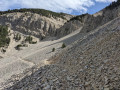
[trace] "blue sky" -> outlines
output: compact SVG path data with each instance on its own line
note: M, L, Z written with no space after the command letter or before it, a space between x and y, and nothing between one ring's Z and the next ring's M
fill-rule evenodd
M107 6L110 5L111 2L104 3L100 2L96 2L95 5L92 6L87 8L87 12L84 13L86 13L93 14L103 9ZM78 15L83 14L81 12L77 11L73 11L72 14L74 15Z
M92 6L89 8L88 9L88 13L93 14L101 10L110 4L111 2L104 3L100 2L96 2L94 6Z
M110 4L112 2L117 0L0 0L0 10L3 11L10 9L14 9L27 8L40 8L49 10L57 12L62 12L70 14L79 15L83 13L88 13L92 14L99 11L100 10L104 8Z

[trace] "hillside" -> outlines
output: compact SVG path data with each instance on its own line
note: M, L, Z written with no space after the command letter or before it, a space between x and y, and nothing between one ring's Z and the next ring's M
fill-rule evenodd
M39 14L43 16L50 17L52 17L57 18L57 17L65 19L65 16L70 14L60 13L58 13L46 10L42 9L30 9L24 8L22 9L17 9L5 11L1 11L0 14L0 15L12 13L19 12L23 13L28 12Z
M14 10L10 10L2 12L0 12L0 25L9 27L8 28L9 32L8 31L10 41L9 42L8 47L2 46L2 48L0 48L0 56L5 57L3 56L7 56L10 52L11 51L21 50L21 47L28 47L30 43L31 44L35 44L40 41L46 38L51 38L56 39L55 34L57 29L64 25L64 23L68 20L74 16L62 13L58 13L46 10L40 9L16 9ZM26 38L30 38L29 37L33 39L30 41ZM5 53L3 51L4 49ZM29 41L26 41L27 40Z
M117 1L119 2L114 2L107 7L100 11L92 15L87 15L85 18L84 23L85 23L80 33L87 33L97 28L102 25L103 25L108 22L114 19L119 16L120 16L120 5L119 0Z
M35 89L44 90L54 89L63 90L67 89L70 90L91 90L89 89L98 90L119 90L120 88L120 74L119 70L120 66L120 55L119 57L120 51L120 29L119 25L120 21L120 17L119 17L112 21L111 21L92 32L74 43L64 50L63 52L52 58L52 64L40 68L29 76L26 77L21 80L8 89L9 90L19 89L23 90L32 89L37 90Z
M28 12L14 12L12 13L4 14L0 16L0 24L2 25L6 25L10 27L11 29L12 30L17 31L24 34L28 35L32 35L36 37L40 38L40 40L44 38L49 35L50 36L54 35L55 32L57 28L59 28L68 20L64 19L63 19L60 17L53 18L51 15L51 17L47 17L43 15L43 16L39 14Z
M112 2L109 6L98 12L92 15L88 14L84 14L77 16L70 15L61 13L57 13L45 10L39 9L31 9L9 10L4 12L0 12L1 13L0 18L0 43L1 47L0 50L6 52L0 52L0 89L7 90L119 90L120 88L120 25L119 27L120 21L120 2L119 0L116 2Z

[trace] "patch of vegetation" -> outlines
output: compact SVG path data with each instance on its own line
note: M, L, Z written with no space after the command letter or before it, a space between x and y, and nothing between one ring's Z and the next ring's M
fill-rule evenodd
M119 0L112 2L108 7L107 5L106 9L114 9L114 8L119 6L120 4L120 0Z
M30 44L36 44L38 42L36 41L31 41Z
M76 20L78 20L82 22L82 18L87 15L89 14L87 13L85 14L83 14L72 18L67 22L71 21Z
M8 28L9 27L5 26L0 25L0 47L8 46L10 42L10 38L8 36Z
M55 50L55 48L53 48L52 51L53 53Z
M36 13L47 17L51 17L51 16L55 18L56 17L60 17L64 19L66 19L64 17L65 13L58 13L46 10L42 9L28 9L25 8L21 9L17 9L5 11L1 11L0 14L0 15L9 13L20 12L27 12Z
M28 47L28 45L26 44L19 44L14 48L17 50L22 50L19 48L24 47Z
M22 47L28 47L28 45L26 44L22 44Z
M18 34L14 36L14 39L17 41L21 40L21 36L22 35Z
M16 48L15 46L16 50L20 50L21 49L19 48L23 46L20 44L16 46Z
M27 36L29 37L26 37L25 42L27 42L31 43L33 39L31 36Z
M34 39L30 36L28 36L27 38L26 36L25 42L29 42L29 44L36 44L38 42L36 41L31 41Z
M61 48L65 48L67 46L63 43Z
M5 53L7 51L4 49L2 49L2 52Z

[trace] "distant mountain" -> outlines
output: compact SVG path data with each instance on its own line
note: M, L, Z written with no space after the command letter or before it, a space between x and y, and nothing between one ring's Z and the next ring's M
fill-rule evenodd
M12 13L19 12L23 13L28 12L39 14L43 16L50 17L51 17L51 16L55 18L55 17L59 17L64 18L64 16L67 14L63 13L58 13L47 10L43 9L34 9L30 8L32 9L22 8L24 9L16 9L5 11L1 11L0 13L1 15L4 14Z

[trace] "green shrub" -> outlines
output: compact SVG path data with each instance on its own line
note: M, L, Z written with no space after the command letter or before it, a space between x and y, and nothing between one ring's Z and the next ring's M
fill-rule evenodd
M67 22L71 21L78 20L82 22L83 22L82 19L84 16L89 15L88 13L80 15L79 15L72 18Z
M22 47L28 47L28 45L27 44L23 44Z
M53 53L55 50L55 48L53 48L52 51Z
M0 47L8 46L10 42L10 38L8 36L8 28L9 27L5 26L0 25Z
M65 48L67 46L63 43L61 48Z
M30 36L28 36L27 38L26 36L25 42L29 42L29 44L36 44L38 42L36 41L31 41L34 39Z
M21 49L19 48L23 46L20 44L15 47L18 51L19 50Z
M14 39L17 41L21 40L21 36L22 35L18 34L14 36Z
M36 44L38 42L36 41L31 41L30 44Z
M2 52L5 53L7 51L4 49L2 49Z
M29 37L26 37L25 42L27 42L31 43L33 39L31 36L27 36Z
M20 44L15 47L16 50L20 50L20 47L28 47L28 45L26 44Z

